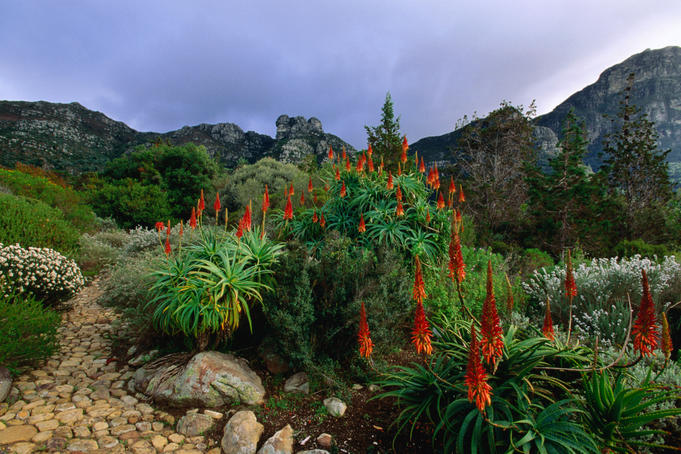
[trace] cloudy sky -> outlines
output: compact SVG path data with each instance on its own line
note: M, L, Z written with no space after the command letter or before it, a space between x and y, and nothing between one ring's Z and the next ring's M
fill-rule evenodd
M0 0L0 99L80 103L142 131L162 132L200 123L235 122L244 129L275 135L275 119L281 114L320 118L325 129L360 147L365 143L364 125L377 125L386 92L390 91L404 132L411 140L449 132L464 114L485 114L505 100L526 106L535 98L539 114L549 111L571 94L596 80L601 71L643 50L681 44L681 1L621 0L524 1L334 0L112 1Z

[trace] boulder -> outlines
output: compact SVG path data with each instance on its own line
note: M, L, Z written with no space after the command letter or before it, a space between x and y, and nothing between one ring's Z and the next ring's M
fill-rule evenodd
M208 415L195 413L189 413L180 418L177 424L176 431L179 433L189 437L195 437L193 436L203 435L215 426L215 419Z
M258 454L291 454L293 449L293 431L290 425L288 423L285 427L278 431L264 443L262 447L258 450Z
M284 392L296 392L305 394L309 394L309 383L307 374L304 372L300 372L295 374L286 380L284 387Z
M135 389L158 401L173 406L221 407L237 403L256 405L263 403L265 391L259 376L249 368L246 360L227 354L211 351L196 354L186 365L182 366L165 357L149 363L137 370L134 377Z
M331 398L326 398L323 402L328 411L331 416L338 417L342 417L347 409L347 405L342 401L337 398L333 397Z
M264 426L257 422L255 414L251 411L237 411L230 419L225 426L221 442L221 446L224 454L255 454L259 440L264 430Z
M0 402L4 402L10 392L12 385L12 377L9 371L6 367L0 365Z

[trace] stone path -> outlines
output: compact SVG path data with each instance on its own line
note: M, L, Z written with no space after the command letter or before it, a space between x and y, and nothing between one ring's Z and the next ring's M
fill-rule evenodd
M12 391L6 402L0 405L0 453L63 452L119 453L152 454L163 452L182 454L203 453L219 454L221 450L214 442L201 436L187 437L175 432L175 418L170 414L155 409L143 400L143 396L128 390L128 382L134 372L128 366L111 360L110 345L107 339L115 313L94 303L100 291L96 282L85 289L70 302L72 309L64 315L60 329L61 350L40 368L22 375L15 380Z

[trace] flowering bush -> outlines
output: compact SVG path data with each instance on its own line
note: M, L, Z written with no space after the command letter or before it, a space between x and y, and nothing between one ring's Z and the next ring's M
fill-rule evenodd
M32 294L38 299L51 303L58 302L75 294L84 284L84 279L78 266L73 260L68 259L52 249L30 247L26 250L17 244L9 246L5 246L0 242L0 290L3 295L18 294Z
M629 308L627 300L627 294L632 301L632 308L636 309L641 297L641 269L645 270L648 276L651 294L658 307L658 312L666 304L678 301L681 278L681 266L673 256L665 257L659 264L648 258L637 255L629 259L607 258L594 259L588 263L582 263L574 269L574 278L578 292L574 298L573 321L577 334L583 339L594 340L597 336L605 345L621 344L624 340L629 322ZM557 267L551 270L543 268L535 272L531 278L522 285L532 303L543 308L547 297L551 302L551 307L556 321L560 321L567 326L568 307L564 287L566 272L565 267Z

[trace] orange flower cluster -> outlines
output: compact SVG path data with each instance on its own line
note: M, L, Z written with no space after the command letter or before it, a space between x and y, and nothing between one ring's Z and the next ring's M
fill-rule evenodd
M365 307L362 301L360 312L360 321L359 326L358 339L360 355L364 357L369 358L373 350L373 343L370 337L370 333L366 317Z
M221 205L219 196L219 192L217 193L216 194L216 198L214 202L213 207L216 213L216 220L218 216L221 208Z
M555 337L552 319L551 315L550 302L548 298L547 298L545 311L545 315L543 324L542 331L545 337L553 341Z
M363 214L361 214L360 220L358 228L358 232L361 233L362 233L366 232L366 228L365 223L363 216Z
M197 226L197 222L196 211L195 207L192 207L192 213L189 222L189 224L193 231L194 230L195 230Z
M401 163L406 163L407 161L407 154L408 144L406 136L404 136L403 139L402 146Z
M449 276L452 280L453 283L455 279L460 285L466 275L465 268L466 266L463 259L461 245L459 235L456 227L453 227L449 248Z
M567 260L566 267L566 275L565 284L566 296L570 298L577 296L577 290L573 272L573 268L572 263L570 250L568 250Z
M496 360L502 356L503 350L503 332L501 328L494 293L492 278L491 260L488 260L486 294L486 298L483 304L481 323L481 350L486 362L494 367Z
M290 192L287 198L287 203L285 207L283 219L286 220L292 220L293 218L293 210L291 201L291 197Z
M437 209L440 210L444 209L445 205L445 203L441 192L439 190L438 192Z
M328 156L329 160L333 160L334 156L333 150L331 145L328 151Z
M484 413L486 406L491 405L492 388L487 382L487 374L481 363L479 348L476 337L475 324L471 324L471 339L469 347L469 355L467 368L465 376L465 383L468 389L468 398L469 402L474 402L480 412Z
M659 336L657 330L654 302L650 293L648 280L646 272L642 268L642 282L643 292L640 306L637 318L632 329L634 351L638 351L642 356L653 355L654 350L657 346Z
M392 174L390 171L389 174L387 182L387 187L386 185L387 190L392 190L394 186L393 183L393 179Z
M405 214L403 206L401 201L398 201L396 209L396 216L402 216Z
M414 327L412 331L412 342L415 346L418 354L424 353L428 355L432 354L432 343L431 345L432 332L429 327L429 324L426 318L424 308L422 302L419 301L416 308L414 322Z
M344 181L343 180L342 185L340 192L340 197L345 197L347 194L346 186Z
M423 299L427 297L425 290L424 280L423 279L421 263L418 255L416 255L414 259L415 261L415 275L413 287L413 299L418 302L422 304Z

